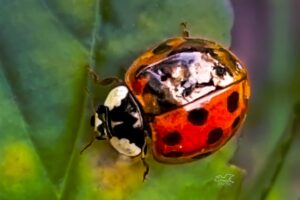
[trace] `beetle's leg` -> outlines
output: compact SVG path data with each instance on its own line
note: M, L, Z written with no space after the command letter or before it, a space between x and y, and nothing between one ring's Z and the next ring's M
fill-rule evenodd
M91 146L96 139L99 140L104 140L108 138L104 136L106 135L105 134L104 129L102 124L101 123L98 127L97 124L97 120L101 120L102 121L98 116L99 116L97 112L95 112L95 113L91 118L91 124L94 128L93 132L91 134L91 139L89 143L80 151L80 154L82 154L87 148Z
M111 136L107 123L109 121L108 114L109 116L108 112L109 112L107 107L103 105L100 105L97 111L95 111L93 116L91 118L91 126L95 128L94 129L92 135L91 133L92 137L90 141L80 152L81 153L89 147L90 147L95 140L106 140L110 138Z
M96 117L97 113L95 107L95 105L91 94L87 88L85 88L85 91L87 95L90 99L90 104L92 111L93 109L94 115L91 119L91 124L93 127L93 124L96 124L96 120L95 122L97 115ZM80 155L81 154L89 147L90 147L95 140L96 138L95 134L93 134L96 132L91 133L91 139L89 143L80 151Z
M103 140L108 139L108 135L103 123L106 121L107 121L108 115L108 109L107 107L102 105L96 110L95 107L93 100L90 93L86 87L85 90L88 96L90 97L91 101L91 106L94 113L94 114L91 118L91 126L95 128L94 129L91 135L91 140L80 152L81 155L87 148L91 146L96 139L99 140Z
M97 84L103 85L103 86L112 84L113 83L119 83L122 81L117 77L111 77L103 79L101 79L97 73L89 66L87 66L87 68L89 75L93 81Z
M91 133L92 137L90 141L80 152L81 155L86 149L92 145L95 140L95 136L96 135L92 134Z
M147 176L149 172L149 168L150 169L148 164L145 160L145 158L142 158L143 166L144 164L145 170L143 176L143 181L145 181Z
M143 180L144 182L148 174L150 169L148 164L145 159L145 158L147 151L147 143L145 139L145 142L142 148L142 152L141 157L142 162L145 168L145 170L143 176Z
M181 33L182 37L187 38L189 37L189 32L187 26L187 22L183 22L180 24L181 28Z

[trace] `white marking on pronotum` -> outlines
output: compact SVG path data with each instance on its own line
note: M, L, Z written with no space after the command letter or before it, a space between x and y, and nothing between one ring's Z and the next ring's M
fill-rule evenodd
M99 116L98 118L98 113L95 113L94 118L94 130L96 133L98 126L99 126L103 123L102 120L100 120Z
M141 148L140 148L133 143L130 143L128 139L124 138L119 139L116 137L112 137L110 140L111 145L120 153L127 156L133 157L139 155L141 152Z
M138 112L134 112L130 114L132 115L132 116L137 119L135 123L133 124L133 128L137 128L142 126L142 121L140 115L140 113Z
M125 123L122 121L111 121L111 125L113 129L115 126Z
M124 86L117 86L117 87L111 90L106 99L104 103L105 107L106 106L111 110L115 107L117 107L121 105L121 101L127 96L128 92L128 88Z

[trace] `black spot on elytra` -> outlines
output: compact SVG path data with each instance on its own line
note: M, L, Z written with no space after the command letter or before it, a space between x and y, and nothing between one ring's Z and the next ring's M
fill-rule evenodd
M231 127L233 128L231 129L235 129L239 123L240 121L240 116L238 116L238 118L237 116L233 122Z
M171 46L166 43L163 43L161 44L154 49L153 50L152 52L155 54L161 54L166 52L172 49L172 46Z
M169 146L173 146L179 144L181 142L182 138L179 132L175 131L173 132L171 132L164 136L163 141L163 142Z
M238 107L239 100L239 96L238 92L234 91L236 92L231 93L229 97L227 99L227 108L230 113L233 113Z
M220 128L216 128L212 130L211 130L208 136L207 143L208 144L213 144L220 140L223 134L223 130Z
M210 155L211 154L213 153L211 152L208 152L204 153L193 157L191 158L196 160L197 159L201 159L206 157Z
M188 121L189 121L194 125L199 125L197 126L205 124L206 120L207 122L208 115L208 111L206 109L202 108L198 109L195 109L189 112L188 115Z
M165 157L181 157L183 154L183 152L177 151L173 151L163 154Z

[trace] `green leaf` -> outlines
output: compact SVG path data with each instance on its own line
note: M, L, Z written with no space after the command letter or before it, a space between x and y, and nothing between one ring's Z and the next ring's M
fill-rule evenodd
M147 160L151 168L147 181L142 183L143 165L140 159L130 162L119 157L107 142L96 142L80 156L79 153L90 137L89 118L91 114L90 104L91 98L103 100L108 88L91 88L91 97L87 97L85 90L88 86L87 65L93 65L102 77L118 74L123 76L123 72L141 52L169 37L173 37L179 34L179 24L184 21L188 22L192 36L211 39L227 46L230 42L229 37L233 19L231 8L227 0L217 0L205 1L189 0L182 2L169 0L163 1L155 0L151 2L134 0L129 1L89 0L76 1L72 0L36 0L16 1L0 0L1 5L0 10L0 102L1 108L0 119L0 199L7 199L162 199L196 199L237 199L244 172L236 167L228 164L236 146L234 140L224 148L208 158L183 165L169 165L156 163L149 153ZM215 179L217 175L232 174L234 184L221 186Z
M1 109L1 115L0 126L1 130L0 141L0 155L1 159L0 164L0 199L44 199L44 195L50 199L54 199L55 195L55 191L46 172L41 163L41 161L32 142L29 137L30 132L29 128L24 119L14 96L11 92L11 89L1 70L0 75L0 97L1 101L0 105ZM1 68L2 66L0 62Z
M28 0L25 4L21 2L13 1L1 1L0 18L1 29L0 33L1 49L0 59L2 63L1 72L10 87L8 91L14 97L15 103L18 108L19 112L17 116L23 120L27 130L27 139L33 143L32 148L34 148L40 159L42 164L40 167L44 168L48 177L56 188L55 193L59 191L59 186L66 171L71 154L74 148L78 127L77 121L81 118L83 107L84 87L87 78L84 66L87 64L87 51L81 44L65 27L41 1ZM14 135L14 132L6 132L1 134L1 138L7 134ZM19 126L18 121L12 122L11 126ZM1 115L1 119L7 117L2 110ZM3 108L9 110L12 106Z

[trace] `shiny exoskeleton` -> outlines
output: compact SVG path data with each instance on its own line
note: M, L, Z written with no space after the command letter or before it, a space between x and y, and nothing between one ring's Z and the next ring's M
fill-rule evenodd
M154 156L158 161L172 163L184 162L204 157L214 152L223 146L236 132L243 122L246 114L247 104L250 94L248 78L246 70L242 63L228 50L213 42L201 39L185 37L176 37L168 40L147 51L135 60L125 75L125 80L114 88L109 94L105 102L97 111L92 119L92 123L99 138L109 139L112 146L119 152L130 157L142 155L146 145L146 137L152 138L152 151Z

